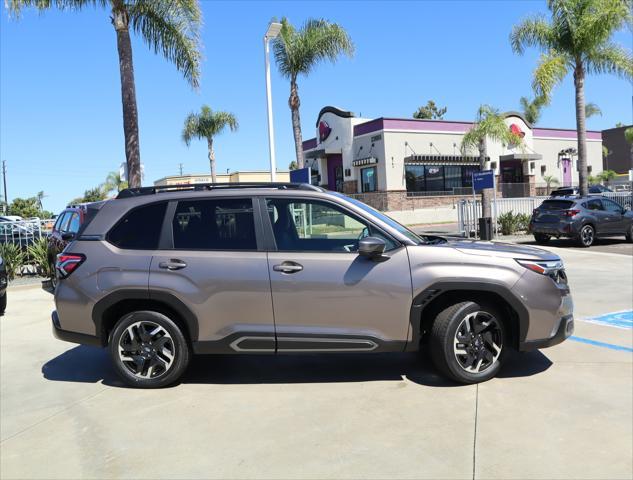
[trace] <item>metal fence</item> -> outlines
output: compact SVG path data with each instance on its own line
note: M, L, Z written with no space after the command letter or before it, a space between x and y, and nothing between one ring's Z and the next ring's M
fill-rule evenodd
M49 235L52 228L53 220L39 220L10 221L4 221L0 222L0 244L12 243L25 248L41 238L45 238Z
M538 208L543 201L550 197L544 196L536 197L512 198L498 198L492 201L492 208L494 219L500 215L511 211L516 214L519 213L531 215L534 209ZM458 227L461 234L465 236L475 236L478 228L478 220L481 216L481 200L460 200L457 205L458 221ZM616 202L625 208L631 209L633 204L633 192L608 192L601 195L604 196Z

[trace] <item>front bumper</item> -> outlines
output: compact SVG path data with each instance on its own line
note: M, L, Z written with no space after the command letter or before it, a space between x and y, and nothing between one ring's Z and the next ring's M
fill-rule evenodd
M568 315L560 319L559 325L554 335L551 338L523 342L521 350L524 351L532 351L532 350L545 348L560 344L566 339L574 333L574 322L573 315Z
M57 312L53 311L51 315L53 333L54 337L60 340L73 343L96 346L100 347L104 346L99 338L95 336L64 330L62 329Z

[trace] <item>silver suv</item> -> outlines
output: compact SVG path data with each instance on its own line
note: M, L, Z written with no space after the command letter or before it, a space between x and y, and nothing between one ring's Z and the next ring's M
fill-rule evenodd
M427 349L438 370L458 382L473 383L488 380L499 372L509 347L523 351L558 344L573 332L572 301L561 259L546 251L524 246L418 236L387 216L349 197L307 185L270 183L138 188L122 191L116 199L92 205L76 238L58 256L56 267L59 281L55 294L56 310L51 317L57 339L109 348L116 369L127 384L146 388L166 386L179 380L194 353L271 354L317 352L404 352Z

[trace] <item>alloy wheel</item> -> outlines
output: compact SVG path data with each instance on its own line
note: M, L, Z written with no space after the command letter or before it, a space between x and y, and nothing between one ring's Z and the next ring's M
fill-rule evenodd
M119 339L119 357L123 366L135 376L145 379L156 378L165 374L173 366L175 355L175 342L165 328L154 322L148 321L140 321L129 325Z
M466 315L457 328L454 339L454 353L458 363L464 370L470 373L481 373L487 370L497 362L503 347L503 332L497 319L487 312L479 311Z
M593 243L594 239L594 231L592 227L588 225L584 226L586 227L583 227L580 234L582 243L586 246L590 246Z

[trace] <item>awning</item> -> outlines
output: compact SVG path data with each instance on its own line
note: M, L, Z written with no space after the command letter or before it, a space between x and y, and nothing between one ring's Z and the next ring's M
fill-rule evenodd
M477 165L479 165L479 156L457 155L449 155L429 154L427 155L412 155L405 157L404 161L405 165L418 165L441 164ZM490 158L486 156L486 161L490 161Z
M527 153L512 153L514 154L502 155L499 158L500 161L514 160L529 161L541 160L543 158L541 154Z
M313 150L305 152L304 153L304 158L325 158L326 154L325 149L321 149L317 150Z
M375 157L365 157L363 158L357 159L352 162L352 165L356 167L370 165L378 163L378 159Z

